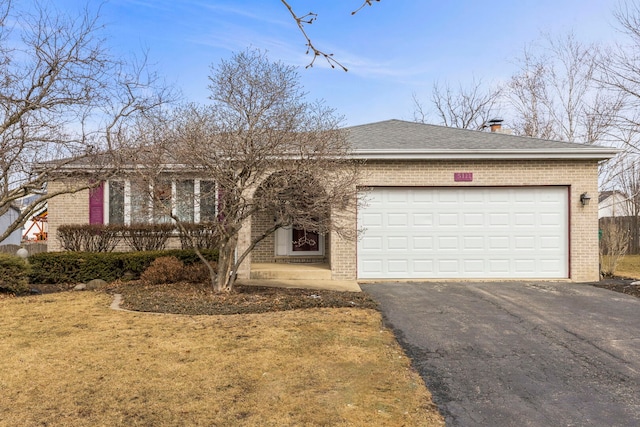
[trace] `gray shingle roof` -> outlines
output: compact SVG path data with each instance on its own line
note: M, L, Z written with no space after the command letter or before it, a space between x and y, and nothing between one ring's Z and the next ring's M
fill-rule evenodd
M477 131L440 126L397 120L384 121L345 128L348 133L348 138L355 154L365 157L373 157L377 154L381 157L403 157L421 155L459 155L463 157L508 155L512 157L536 157L541 158L568 157L611 158L618 150L606 147L517 136L502 133Z

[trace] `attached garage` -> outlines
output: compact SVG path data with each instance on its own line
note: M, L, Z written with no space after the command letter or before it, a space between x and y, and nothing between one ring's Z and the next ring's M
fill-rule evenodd
M367 203L358 212L358 228L362 233L357 245L357 273L359 279L406 279L441 278L469 279L512 278L560 279L569 277L569 186L524 186L520 187L375 187L363 194Z

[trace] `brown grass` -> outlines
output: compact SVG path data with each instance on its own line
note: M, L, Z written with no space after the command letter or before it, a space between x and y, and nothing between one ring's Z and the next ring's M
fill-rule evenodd
M616 276L638 279L640 279L640 255L626 255L620 259L617 265L615 272Z
M108 308L112 297L99 292L63 293L0 300L2 327L0 331L0 426L117 426L231 426L443 426L444 422L431 402L430 395L389 331L382 327L379 313L371 309L323 308L248 315L210 316L164 315L113 311Z

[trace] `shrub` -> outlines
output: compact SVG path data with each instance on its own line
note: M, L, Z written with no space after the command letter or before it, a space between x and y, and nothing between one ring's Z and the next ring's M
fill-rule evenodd
M184 264L174 256L166 256L162 257L156 258L146 270L142 274L140 278L143 283L153 285L165 283L174 283L179 281L183 278Z
M167 241L175 229L175 225L166 223L168 224L135 224L128 226L123 229L123 237L126 242L133 250L140 251L155 251L164 249Z
M216 249L219 243L219 239L216 232L216 225L212 223L200 223L196 224L190 223L185 223L180 225L179 230L182 249L192 249L196 248L201 249Z
M210 281L210 273L208 268L203 262L198 262L193 264L185 266L183 273L183 279L188 282L193 283L205 283ZM214 261L209 262L214 271L217 271L217 263Z
M0 291L15 294L29 293L28 278L29 267L24 260L16 256L5 254L0 254Z
M611 222L603 225L600 231L600 271L602 276L614 276L617 265L620 260L627 252L629 246L630 236L629 230L616 223Z
M117 245L122 239L122 233L125 226L119 225L85 224L68 224L62 225L58 228L57 235L63 249L70 251L103 252L110 252L114 250Z
M31 283L71 283L84 282L98 278L109 282L119 279L127 278L133 280L139 279L141 275L151 264L157 258L164 256L174 256L186 265L202 263L194 251L180 250L168 250L164 251L126 252L95 253L81 252L45 252L30 256L31 271L29 277ZM218 253L213 250L201 250L202 255L210 261L217 261Z

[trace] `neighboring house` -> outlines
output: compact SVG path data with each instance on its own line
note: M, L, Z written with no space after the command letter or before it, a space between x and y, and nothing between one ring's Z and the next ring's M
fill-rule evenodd
M260 243L241 267L239 278L249 278L252 263L301 262L328 262L334 280L453 279L568 279L572 281L599 280L597 203L582 204L581 193L593 198L598 192L598 162L613 157L618 150L603 147L428 125L396 120L345 128L355 157L364 161L361 185L367 204L354 215L331 212L331 218L339 217L354 229L361 230L358 241L346 240L336 234L305 236L304 244L300 244L300 230L282 229ZM96 190L61 196L49 201L49 230L53 237L61 224L117 221L126 223L134 220L138 199L135 181L121 180L107 182ZM215 217L215 200L198 200L203 187L216 184L205 180L177 179L162 189L168 200L180 193L192 196L193 204L181 207L179 215L195 221ZM257 214L239 236L240 251L252 234L259 232L274 219ZM49 250L60 250L56 239L49 239ZM63 183L49 183L51 189Z
M4 215L0 216L0 232L4 233L5 230L17 219L20 214L20 210L16 206L11 206L7 212ZM13 231L4 241L0 241L0 245L20 245L22 236L22 228L17 228L19 229Z
M613 217L619 217L628 216L628 201L626 195L619 191L603 191L599 193L598 202L598 218Z

